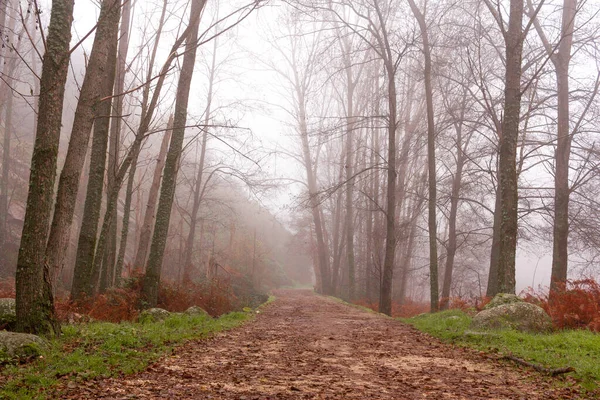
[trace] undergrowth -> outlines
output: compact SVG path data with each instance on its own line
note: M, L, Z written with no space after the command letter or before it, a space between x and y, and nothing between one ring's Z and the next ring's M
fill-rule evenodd
M60 386L71 384L80 384L88 380L118 376L124 374L131 374L145 369L149 364L168 353L176 346L193 339L203 338L212 333L237 326L250 318L253 313L233 312L216 319L201 315L173 314L163 321L140 324L129 322L114 323L98 322L63 326L63 336L50 342L50 348L43 357L25 365L5 365L0 371L0 399L35 399L60 398Z
M595 392L599 389L600 375L600 335L594 333L587 330L564 330L549 334L531 334L513 331L496 331L484 334L474 334L467 331L472 320L469 315L459 310L450 310L433 314L422 314L418 316L401 320L412 325L418 329L448 342L469 347L488 352L512 355L547 368L555 368L572 367L576 370L571 376L586 390Z
M588 278L577 280L569 280L565 286L554 293L551 300L548 295L548 290L540 290L536 291L529 289L526 291L524 297L526 301L539 305L549 314L553 321L554 326L559 329L588 329L596 332L600 332L600 284L593 279Z
M184 284L178 284L162 281L159 290L157 307L173 312L181 312L193 306L200 307L215 317L234 311L239 311L246 307L255 307L269 299L267 295L259 292L248 282L242 277L234 280L228 279L215 279L207 281L188 282ZM57 299L55 303L56 314L59 320L69 322L85 322L91 320L96 320L112 322L131 321L135 320L139 314L141 283L144 276L140 273L133 273L131 277L125 280L121 288L112 288L103 293L91 298L85 298L74 302L66 298Z

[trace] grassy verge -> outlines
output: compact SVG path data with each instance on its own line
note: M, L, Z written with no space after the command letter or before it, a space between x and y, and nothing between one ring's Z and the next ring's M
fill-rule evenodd
M173 314L163 321L143 323L124 322L119 324L98 322L63 327L63 335L58 339L51 341L49 349L42 358L25 365L7 365L0 368L0 399L47 399L47 391L56 387L60 379L68 379L73 385L91 379L129 374L144 370L150 363L172 351L175 346L180 345L189 340L205 337L212 333L238 326L252 317L253 313L234 312L215 319L200 315Z
M598 390L600 379L600 335L584 330L567 330L549 334L529 334L512 331L499 331L484 335L470 334L468 328L472 318L459 310L451 310L434 314L424 314L411 318L401 320L412 325L418 329L448 342L475 348L479 350L499 352L503 354L510 354L525 360L551 369L569 367L575 368L573 375L585 390L593 391Z

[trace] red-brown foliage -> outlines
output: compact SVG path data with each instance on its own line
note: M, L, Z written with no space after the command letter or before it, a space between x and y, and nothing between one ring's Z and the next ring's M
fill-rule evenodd
M140 291L136 288L126 287L128 288L114 288L107 291L92 298L88 298L75 302L71 301L67 298L58 299L55 303L55 308L58 319L62 321L75 322L84 321L92 318L96 320L112 322L130 321L135 319L139 313L137 309Z
M14 278L8 278L0 280L0 298L15 298L16 296L15 286L15 282Z
M198 306L205 310L212 316L218 316L232 311L236 309L236 297L228 281L224 280L215 279L211 282L205 282L199 283L189 282L184 285L178 285L171 283L162 282L159 289L158 302L158 307L177 312L184 311L192 306Z
M583 279L579 280L569 280L564 289L558 290L554 294L551 302L546 291L540 291L536 292L531 288L526 292L524 297L526 301L539 305L550 315L556 328L563 329L589 329L596 332L600 332L600 284L593 279Z
M491 298L485 297L474 297L468 298L454 297L450 298L449 309L457 309L467 313L472 313L474 309L476 311L481 311L491 300Z
M417 302L407 299L401 304L395 301L392 305L392 316L394 317L409 318L421 314L426 313L430 311L430 307L429 303L423 303Z
M430 307L429 303L423 303L410 300L405 300L405 302L401 304L397 302L393 302L392 307L392 316L394 317L409 318L421 314L426 313L430 311ZM478 311L482 310L485 305L491 300L487 297L477 298L471 298L467 299L456 297L454 297L449 299L449 309L459 309L465 312L469 312L474 309ZM353 302L353 303L376 311L378 310L378 306L377 302L371 302L365 299L361 299Z

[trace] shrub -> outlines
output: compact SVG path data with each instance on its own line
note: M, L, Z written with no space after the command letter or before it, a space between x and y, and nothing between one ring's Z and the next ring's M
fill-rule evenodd
M551 317L556 328L563 329L589 329L596 332L600 332L600 285L593 279L588 278L579 280L569 280L563 289L556 290L550 302L547 290L538 290L537 292L530 288L525 292L524 297L526 301L536 304L543 308Z

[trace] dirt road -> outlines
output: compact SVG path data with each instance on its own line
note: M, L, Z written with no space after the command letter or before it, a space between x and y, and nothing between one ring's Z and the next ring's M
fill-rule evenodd
M307 291L290 290L276 292L277 300L264 308L254 321L234 330L220 334L208 340L187 344L143 373L125 378L102 381L80 393L82 397L121 399L429 399L561 399L579 398L569 389L553 389L549 379L535 373L493 361L477 352L451 347L394 320L372 313L368 313ZM78 390L73 390L68 398L78 397Z

